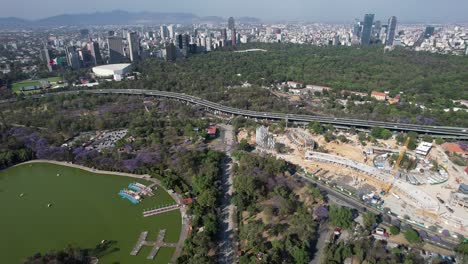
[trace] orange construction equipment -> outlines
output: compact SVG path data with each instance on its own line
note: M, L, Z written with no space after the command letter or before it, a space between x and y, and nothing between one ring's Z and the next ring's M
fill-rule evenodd
M388 194L390 189L391 189L397 177L399 170L400 164L406 153L407 148L410 142L410 137L407 137L405 144L401 151L400 150L399 156L396 162L395 161L394 172L394 177L391 183L388 184L384 189L385 194Z

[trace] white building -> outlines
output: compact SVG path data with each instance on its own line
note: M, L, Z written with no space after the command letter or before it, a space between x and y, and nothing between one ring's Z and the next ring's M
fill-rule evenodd
M131 64L125 63L121 63L123 64L113 64L97 66L92 68L93 71L97 78L101 78L106 79L112 78L117 81L118 81L122 80L123 76L129 73L131 69Z
M424 157L426 157L427 156L429 152L432 147L432 143L426 142L424 142L424 141L420 143L416 149L415 153Z

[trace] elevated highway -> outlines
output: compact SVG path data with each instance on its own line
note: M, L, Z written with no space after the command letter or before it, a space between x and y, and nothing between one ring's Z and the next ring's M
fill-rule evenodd
M57 94L76 94L80 93L99 94L116 94L133 95L152 96L173 99L198 105L221 114L226 114L236 116L240 116L257 119L263 119L276 121L285 120L289 122L304 123L315 121L325 124L331 124L337 126L363 128L369 129L373 127L380 127L395 131L399 131L408 132L413 131L422 134L428 134L445 138L453 138L463 140L468 140L468 128L458 127L429 126L425 125L408 124L378 121L364 120L345 118L338 118L308 115L291 114L268 112L263 112L239 109L219 104L200 98L182 93L178 93L154 90L134 89L96 89L90 90L68 91L51 93L29 96L35 98ZM15 100L5 100L4 102L10 102Z

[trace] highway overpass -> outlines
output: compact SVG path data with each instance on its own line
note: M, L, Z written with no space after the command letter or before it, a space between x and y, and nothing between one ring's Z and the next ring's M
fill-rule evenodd
M254 111L235 108L208 101L204 99L182 93L178 93L154 90L132 89L96 89L90 90L71 91L51 93L29 96L34 97L48 96L55 94L73 94L80 93L103 94L116 94L135 95L152 96L173 99L198 105L221 114L226 114L236 116L240 116L257 119L263 119L276 121L285 120L289 122L304 123L315 121L325 124L331 124L337 126L351 127L371 129L373 127L379 127L386 128L393 131L399 131L408 132L413 131L422 134L428 134L448 138L453 138L463 140L468 140L468 128L419 125L366 120L326 117L321 116L305 115ZM12 101L7 99L5 102Z

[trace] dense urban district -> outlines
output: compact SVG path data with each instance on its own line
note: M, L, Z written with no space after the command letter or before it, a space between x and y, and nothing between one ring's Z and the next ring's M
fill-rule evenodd
M398 25L396 16L383 23L368 13L364 18L348 25L312 24L261 24L257 21L236 23L232 17L228 21L178 24L79 27L75 26L38 27L11 24L0 29L0 183L0 206L7 209L8 236L0 236L0 251L7 262L15 263L315 263L468 263L468 59L468 25ZM67 221L88 213L97 221ZM34 226L35 218L39 227L22 230L22 225ZM9 241L23 241L24 247ZM45 239L43 229L52 234Z

